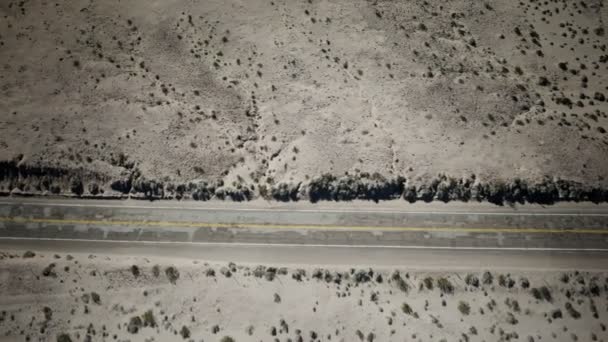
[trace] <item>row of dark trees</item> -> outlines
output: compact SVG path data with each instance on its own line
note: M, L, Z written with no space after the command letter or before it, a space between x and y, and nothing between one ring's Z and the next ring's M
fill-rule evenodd
M427 181L412 182L402 177L387 178L377 173L358 173L339 176L325 174L313 179L307 183L281 183L270 186L259 186L259 193L262 197L279 201L309 200L313 202L332 201L370 200L374 201L389 200L402 198L408 202L455 201L485 201L501 205L508 203L534 203L549 204L566 201L608 202L608 189L589 186L573 181L547 178L537 182L532 182L516 179L506 182L481 182L474 176L461 179L440 175ZM18 188L23 191L60 193L69 192L77 196L97 196L103 193L103 188L98 185L107 183L103 178L83 171L48 167L19 165L17 161L0 161L0 182L8 191ZM226 186L222 181L212 182L191 182L180 184L149 179L145 178L135 169L125 176L110 183L110 188L116 193L149 199L162 199L166 198L189 199L204 201L214 198L237 201L247 201L253 199L256 195L254 188L242 185Z

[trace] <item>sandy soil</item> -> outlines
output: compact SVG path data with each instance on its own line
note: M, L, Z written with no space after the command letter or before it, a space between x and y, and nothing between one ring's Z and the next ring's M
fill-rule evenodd
M42 1L5 1L0 4L0 161L16 158L19 163L85 170L115 179L135 171L150 179L180 182L202 179L257 188L259 184L303 181L326 172L338 175L358 171L417 179L444 173L459 178L475 174L481 180L521 178L534 181L545 175L605 186L608 165L607 62L605 22L608 10L601 0L540 2L536 1L346 1L236 0L182 1L96 1L73 0L55 3Z
M491 279L480 269L470 273L435 270L429 272L387 269L368 269L356 270L293 265L273 268L263 266L208 263L199 260L133 257L123 255L45 254L24 251L0 254L0 336L2 341L88 341L93 340L148 341L185 340L200 341L346 341L607 341L606 327L608 279L606 274L569 272L490 272Z

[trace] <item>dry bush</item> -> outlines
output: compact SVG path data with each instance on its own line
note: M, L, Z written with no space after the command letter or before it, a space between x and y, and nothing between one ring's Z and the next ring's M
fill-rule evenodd
M426 277L423 279L423 283L425 287L429 290L433 290L434 286L433 282L433 278L431 277Z
M493 282L493 278L492 274L488 271L485 271L482 276L482 280L483 284L487 285L491 285Z
M182 326L182 328L180 330L180 335L181 335L183 339L188 339L190 337L191 333L188 327L186 326Z
M158 278L160 275L160 269L159 265L154 265L152 268L152 272L154 277Z
M442 277L437 280L437 286L443 294L451 294L454 292L454 288L452 284L447 278Z
M407 303L403 303L401 307L403 312L406 314L410 315L413 314L413 310L409 304Z
M62 333L58 335L56 341L59 342L72 342L72 340L69 334Z
M155 327L156 325L156 321L152 310L147 310L143 315L143 326L148 327Z
M465 283L470 286L477 287L479 286L479 281L478 277L472 274L467 274L465 278Z
M460 301L458 305L458 310L464 315L469 315L470 313L470 306L467 302L463 301Z
M176 267L172 266L170 266L165 269L165 274L168 279L172 284L176 284L177 279L179 279L180 274Z
M566 310L572 318L577 319L578 319L581 317L581 313L575 309L571 303L570 302L566 302L565 304L565 308Z

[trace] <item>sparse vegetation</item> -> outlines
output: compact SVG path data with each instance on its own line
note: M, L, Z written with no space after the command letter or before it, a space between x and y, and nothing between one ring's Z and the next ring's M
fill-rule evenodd
M441 277L437 280L437 286L443 294L453 294L454 290L454 288L452 284L447 278Z
M57 336L57 342L72 342L72 340L69 334L62 333Z
M579 319L581 316L580 312L576 310L570 302L566 302L565 304L565 308L568 313L571 317L575 319Z
M467 302L463 301L459 301L458 308L461 314L465 315L469 315L470 313L470 306Z
M403 303L401 307L401 308L403 312L404 313L408 315L412 315L414 312L410 305L407 303Z
M176 283L180 276L179 272L176 267L172 266L170 266L165 269L165 274L167 278L172 284L176 284Z
M183 339L188 339L190 336L190 331L188 327L184 325L180 330L180 335L181 335Z

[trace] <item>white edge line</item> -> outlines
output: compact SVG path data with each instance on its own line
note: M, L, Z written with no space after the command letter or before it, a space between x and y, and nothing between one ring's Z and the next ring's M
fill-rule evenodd
M0 205L16 205L39 206L70 207L110 208L119 209L146 209L169 210L200 211L227 211L260 212L302 212L321 213L325 212L330 213L368 213L391 214L411 214L434 215L471 215L516 216L567 216L608 217L608 214L586 213L545 213L523 212L471 212L449 211L398 211L392 210L338 209L293 209L271 208L217 208L211 207L207 208L185 207L157 206L114 205L88 204L73 204L26 202L0 202Z
M17 241L21 240L28 241L52 241L75 242L111 243L132 244L161 244L219 246L240 247L264 247L268 248L283 247L299 247L322 248L346 248L389 249L438 250L469 250L492 251L521 251L540 252L544 251L567 252L608 252L608 249L596 248L552 248L520 247L487 247L465 246L422 246L416 245L402 246L380 245L348 245L326 244L300 244L264 243L226 242L194 242L186 241L182 242L174 241L143 241L135 240L131 241L123 240L107 240L85 239L53 238L4 237L0 237L0 241L6 240L13 241Z

